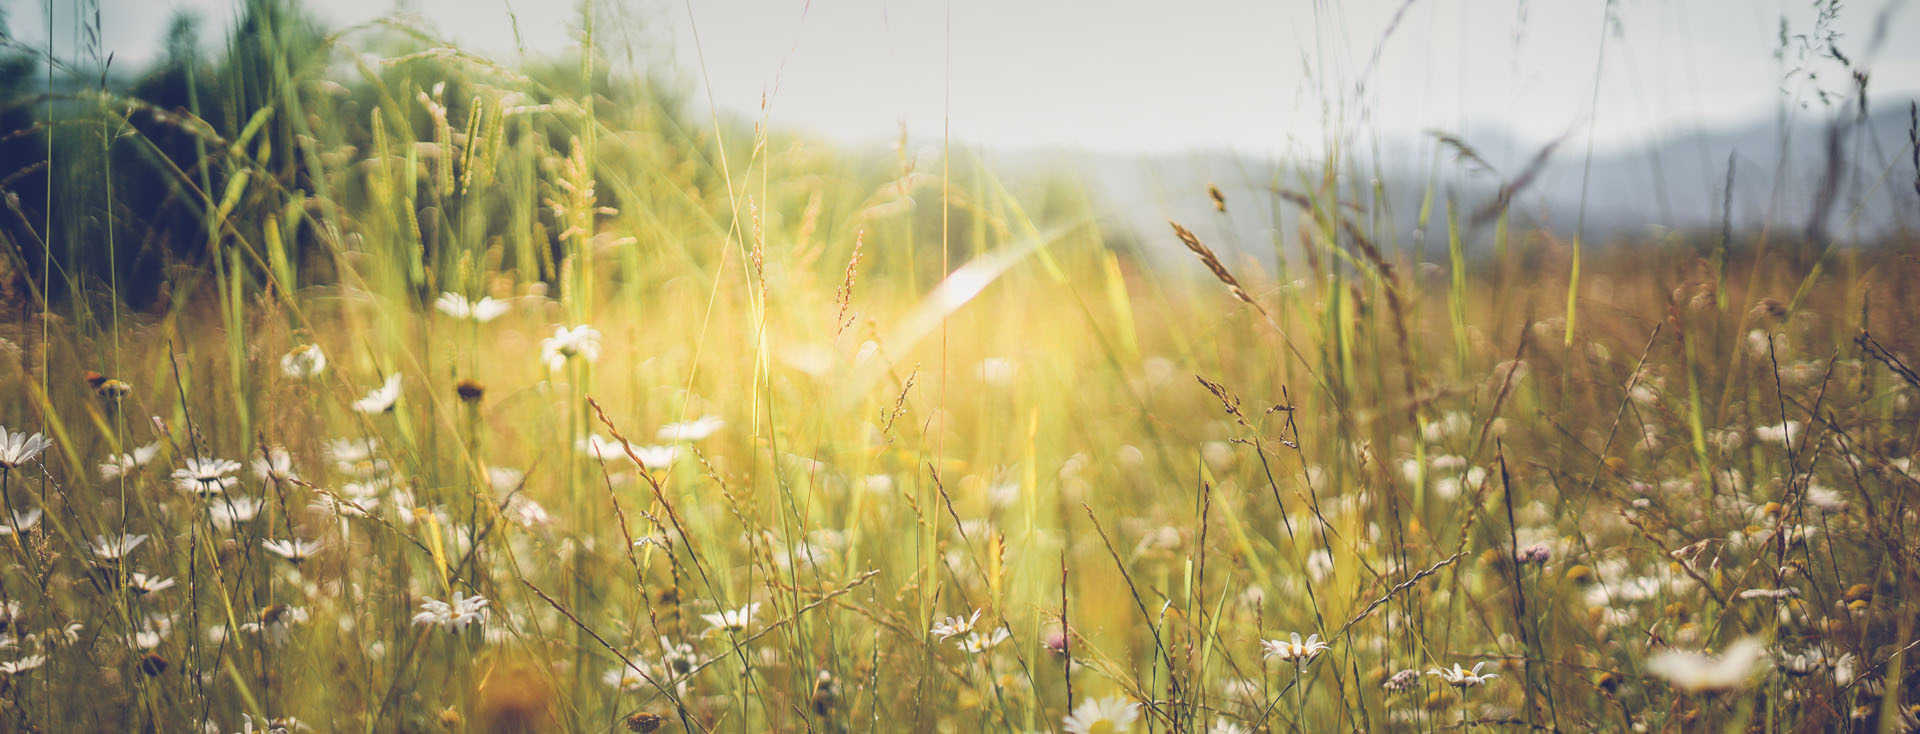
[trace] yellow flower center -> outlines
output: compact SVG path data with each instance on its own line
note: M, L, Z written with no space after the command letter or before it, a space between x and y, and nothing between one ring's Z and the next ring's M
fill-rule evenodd
M1088 734L1115 734L1118 730L1114 722L1107 719L1102 719L1092 724L1087 730Z

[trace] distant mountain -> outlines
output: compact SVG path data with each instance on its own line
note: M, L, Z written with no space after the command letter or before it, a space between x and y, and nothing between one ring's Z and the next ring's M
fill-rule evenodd
M1585 240L1590 243L1640 241L1672 231L1717 231L1721 226L1730 158L1734 169L1729 223L1738 235L1767 227L1783 237L1804 235L1827 170L1830 116L1802 110L1789 124L1764 119L1736 127L1679 132L1638 147L1595 151L1585 184ZM1224 253L1244 254L1271 263L1277 235L1293 249L1297 210L1271 194L1272 186L1304 192L1319 180L1323 160L1299 158L1278 161L1219 151L1147 156L1053 150L988 153L987 164L1016 184L1034 177L1072 175L1086 185L1102 209L1109 229L1118 227L1147 244L1178 250L1165 221L1179 220ZM1483 124L1465 141L1493 170L1460 159L1455 149L1430 136L1381 140L1376 160L1372 144L1342 165L1342 196L1381 221L1390 213L1394 226L1379 229L1381 244L1404 249L1423 245L1426 260L1446 247L1444 203L1451 197L1464 222L1494 199L1503 182L1519 175L1550 141L1528 141ZM1837 128L1838 176L1824 231L1838 242L1870 243L1892 230L1920 228L1920 202L1908 139L1908 101L1878 104L1864 121L1849 113ZM1560 142L1511 205L1515 221L1571 238L1581 217L1583 178L1587 176L1584 140L1575 135ZM1426 234L1415 230L1431 176L1436 205ZM1210 183L1221 187L1229 207L1226 215L1216 212L1206 190ZM1490 226L1468 235L1476 248L1487 244ZM1385 205L1371 193L1376 175Z

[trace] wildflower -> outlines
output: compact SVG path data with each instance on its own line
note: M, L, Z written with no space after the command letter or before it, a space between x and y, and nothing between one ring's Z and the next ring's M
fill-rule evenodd
M170 588L176 585L176 580L170 577L161 578L143 573L136 572L131 575L127 581L126 588L138 596L143 596Z
M943 642L951 637L965 634L971 632L983 611L979 609L975 609L970 617L964 618L953 616L937 621L929 631Z
M5 426L0 426L0 468L9 469L17 468L36 457L52 445L52 441L37 433L29 435L22 432L9 433Z
M1491 679L1500 677L1493 673L1480 674L1480 670L1487 664L1484 660L1476 663L1471 670L1463 669L1457 661L1450 669L1436 668L1428 670L1428 674L1440 677L1446 683L1461 689L1479 686Z
M1550 548L1543 544L1533 544L1515 554L1517 562L1522 565L1531 564L1543 564L1550 560L1552 554Z
M0 664L0 673L9 676L14 675L38 668L45 664L47 659L45 655L37 654Z
M1667 680L1677 687L1687 691L1730 690L1741 688L1767 664L1763 642L1754 637L1744 637L1731 644L1720 656L1710 656L1700 652L1663 650L1651 657L1646 664L1649 671Z
M283 645L290 639L292 626L308 621L309 615L303 608L290 606L285 604L276 604L264 608L260 611L257 621L245 623L239 627L242 632L263 636L269 643L277 646Z
M455 318L471 320L477 323L487 323L506 313L510 308L509 303L490 297L483 297L477 301L470 301L464 296L449 292L444 292L435 300L435 309Z
M346 472L353 466L372 460L379 449L379 440L370 438L364 439L344 438L346 439L329 439L326 450L328 456Z
M33 528L41 519L44 512L36 507L23 512L15 512L11 513L10 523L0 524L0 536L8 536L13 535L17 532L23 533Z
M1237 723L1224 719L1216 719L1212 725L1208 730L1208 734L1251 734L1249 729Z
M421 603L421 611L412 618L413 624L432 624L457 632L463 632L467 625L484 622L489 612L487 599L479 595L468 597L456 590L449 601L440 601L430 597Z
M318 376L327 367L327 359L318 345L308 344L295 347L280 358L280 366L283 373L290 378L304 380Z
M471 378L464 378L456 382L455 389L457 397L462 401L470 404L479 402L485 395L485 386L478 381Z
M641 669L639 663L624 663L619 666L610 670L602 676L602 680L605 684L623 692L631 692L641 690L649 685L650 677L646 672Z
M1737 594L1737 598L1744 600L1784 600L1800 597L1800 592L1797 588L1785 587L1786 588L1768 589L1758 588L1743 590Z
M238 478L231 475L240 468L240 463L231 460L194 457L186 460L184 468L175 470L172 474L177 489L183 492L195 494L206 497L222 493L238 483Z
M689 643L672 644L666 636L660 636L659 643L664 652L662 656L662 667L669 678L676 678L691 674L698 662L694 649Z
M576 441L576 448L590 457L600 461L605 461L624 456L625 452L623 444L618 441L604 438L596 434L591 434Z
M1417 683L1419 676L1419 672L1411 669L1404 669L1395 673L1383 682L1383 688L1390 692L1402 692L1412 689Z
M1062 720L1066 734L1110 734L1129 731L1132 725L1138 718L1138 705L1121 696L1101 699L1088 699Z
M564 367L567 361L577 356L588 362L597 361L600 351L601 334L591 326L582 324L570 328L556 327L553 337L542 339L542 361L553 371L559 371Z
M1303 640L1297 632L1290 635L1290 641L1274 640L1262 640L1260 644L1264 650L1263 658L1278 658L1284 661L1296 661L1303 665L1310 662L1330 647L1320 640L1316 633Z
M116 561L125 557L147 540L150 536L143 534L123 534L114 538L95 535L92 549L94 554L102 561Z
M285 448L276 446L265 449L263 455L254 457L250 463L251 470L258 479L278 481L297 478L291 468L291 455Z
M273 539L263 539L261 544L263 548L296 564L306 561L324 547L322 543L294 538L285 540Z
M1753 429L1754 436L1757 440L1777 444L1786 444L1796 441L1804 431L1805 425L1798 421L1787 421L1781 424L1772 426L1760 426Z
M996 628L991 633L984 635L977 631L969 632L964 640L959 643L960 648L970 655L979 655L1009 639L1010 635L1005 628Z
M230 531L236 526L253 520L264 503L258 498L241 495L224 495L221 501L209 503L208 508L211 521L221 530Z
M158 454L160 443L157 441L135 448L132 453L109 457L109 461L97 465L102 480L113 480L145 466Z
M737 609L702 615L702 619L708 623L716 631L737 632L744 631L761 605L755 601Z
M172 629L173 621L172 617L162 614L153 614L146 617L135 630L130 642L135 649L149 650L159 646Z
M657 438L662 441L696 441L706 438L724 427L725 420L716 416L704 416L693 421L670 423L661 427L657 432Z
M392 409L400 396L401 384L401 376L396 373L387 377L381 387L373 389L362 398L354 402L352 406L355 411L366 414L374 414L383 413Z

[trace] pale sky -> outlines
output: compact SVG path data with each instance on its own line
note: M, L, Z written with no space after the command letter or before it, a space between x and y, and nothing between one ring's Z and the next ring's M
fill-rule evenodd
M1775 60L1782 17L1793 34L1813 32L1816 13L1808 0L1617 0L1615 31L1607 31L1597 96L1594 88L1607 4L1568 0L1256 1L880 0L598 0L626 19L605 22L606 44L636 38L639 63L673 63L704 108L708 91L721 108L758 118L763 94L770 100L769 124L842 142L893 141L903 122L916 141L938 140L946 123L956 141L994 148L1073 146L1099 151L1156 152L1227 148L1259 154L1324 150L1325 122L1368 135L1415 135L1434 128L1471 133L1498 125L1535 139L1591 132L1602 149L1702 126L1729 125L1768 117L1786 91L1808 100L1813 86L1787 73L1800 66L1797 50ZM332 0L306 3L323 21L341 27L405 8L437 33L465 48L508 61L518 57L514 21L530 55L556 55L576 44L578 13L571 2L515 0ZM1920 95L1920 8L1901 0L1859 0L1844 5L1835 28L1840 51L1871 72L1870 96L1882 102ZM120 68L135 67L157 55L170 13L185 8L204 17L203 36L211 46L233 16L237 0L101 0L105 42ZM51 11L56 55L74 57L81 0L8 0L8 20L17 39L43 46ZM1812 67L1827 90L1843 91L1847 83L1834 61L1820 60ZM1869 38L1882 26L1888 39L1870 55ZM615 65L627 66L625 51L613 51ZM1400 22L1382 42L1394 16L1404 8ZM1364 93L1354 87L1370 66Z

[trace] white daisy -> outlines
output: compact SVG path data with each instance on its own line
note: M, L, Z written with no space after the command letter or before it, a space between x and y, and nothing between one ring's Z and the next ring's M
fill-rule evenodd
M443 292L436 300L434 305L437 310L455 318L472 320L478 323L487 323L506 313L511 308L507 302L488 297L483 297L477 301L470 301L464 296L450 292Z
M257 621L242 624L240 630L245 633L259 635L275 646L284 645L290 638L293 625L307 622L310 616L303 608L280 604L276 604L262 609Z
M1138 718L1138 705L1124 698L1116 697L1086 700L1071 713L1063 719L1064 731L1068 734L1112 734L1129 731L1132 725Z
M274 539L262 539L262 547L296 564L303 563L324 547L322 543L295 538L286 540Z
M542 361L553 371L561 370L567 361L577 356L588 362L596 361L600 353L601 334L591 326L582 324L570 328L556 327L554 336L542 340Z
M1749 636L1740 639L1729 645L1721 655L1711 656L1704 653L1669 649L1660 651L1649 658L1647 664L1648 671L1667 680L1677 687L1688 691L1729 690L1741 688L1769 664L1764 645L1759 638Z
M136 448L132 453L109 457L109 461L97 465L102 480L113 480L145 466L159 453L160 442L156 441Z
M457 632L464 631L467 625L483 623L489 612L487 599L479 595L468 597L456 589L450 601L441 601L428 597L421 604L421 611L412 618L413 624L431 624Z
M1010 638L1010 633L1004 628L995 628L992 632L984 635L977 631L969 632L965 638L958 643L960 649L970 655L978 656Z
M975 625L982 613L982 609L975 609L970 617L964 618L956 616L951 616L941 620L937 620L929 632L943 641L951 637L965 634L973 631Z
M149 536L145 534L123 534L113 538L95 535L92 549L95 556L104 561L115 561L125 557L147 540Z
M17 660L0 663L0 674L11 676L41 667L47 660L46 656L38 654L21 658Z
M285 448L276 446L267 448L263 455L252 458L250 462L250 468L255 477L262 480L282 480L298 478L291 468L291 455Z
M161 578L144 573L137 572L130 575L125 586L128 590L139 596L143 596L170 588L176 585L175 578Z
M1492 673L1480 674L1480 670L1485 666L1486 662L1482 661L1476 663L1471 670L1463 669L1457 661L1450 669L1439 668L1429 669L1428 674L1440 677L1447 684L1460 688L1467 688L1482 685L1488 680L1499 677Z
M657 439L663 441L698 441L708 437L724 427L725 420L716 416L704 416L693 421L670 423L663 426L657 431Z
M603 675L602 680L607 685L623 692L632 692L642 690L648 687L650 675L640 669L639 663L618 665Z
M316 345L308 344L295 347L280 358L280 366L283 373L290 378L303 380L312 378L323 372L328 363L323 351Z
M0 536L11 536L17 531L23 533L33 528L41 519L44 512L36 507L23 512L13 512L10 523L0 523Z
M1306 664L1329 649L1328 645L1320 641L1318 634L1312 634L1303 641L1300 635L1296 632L1290 634L1290 641L1274 640L1262 640L1260 644L1264 650L1263 658L1278 658L1283 661L1295 661L1301 664Z
M178 490L206 497L222 493L236 485L239 479L231 475L242 466L237 462L223 459L194 457L186 459L184 468L174 470L172 477Z
M760 607L760 603L754 602L735 610L724 610L720 612L702 615L702 619L711 625L714 631L740 632L747 628Z
M257 515L264 503L258 498L242 495L225 495L218 501L207 503L211 521L222 531L231 531L235 526L252 521Z
M52 445L52 441L37 433L29 435L22 432L9 433L5 426L0 426L0 467L11 469L30 461Z
M353 409L358 412L366 414L374 414L383 413L392 409L400 396L401 388L401 376L396 373L387 377L384 383L379 387L372 390L363 397L352 404Z

